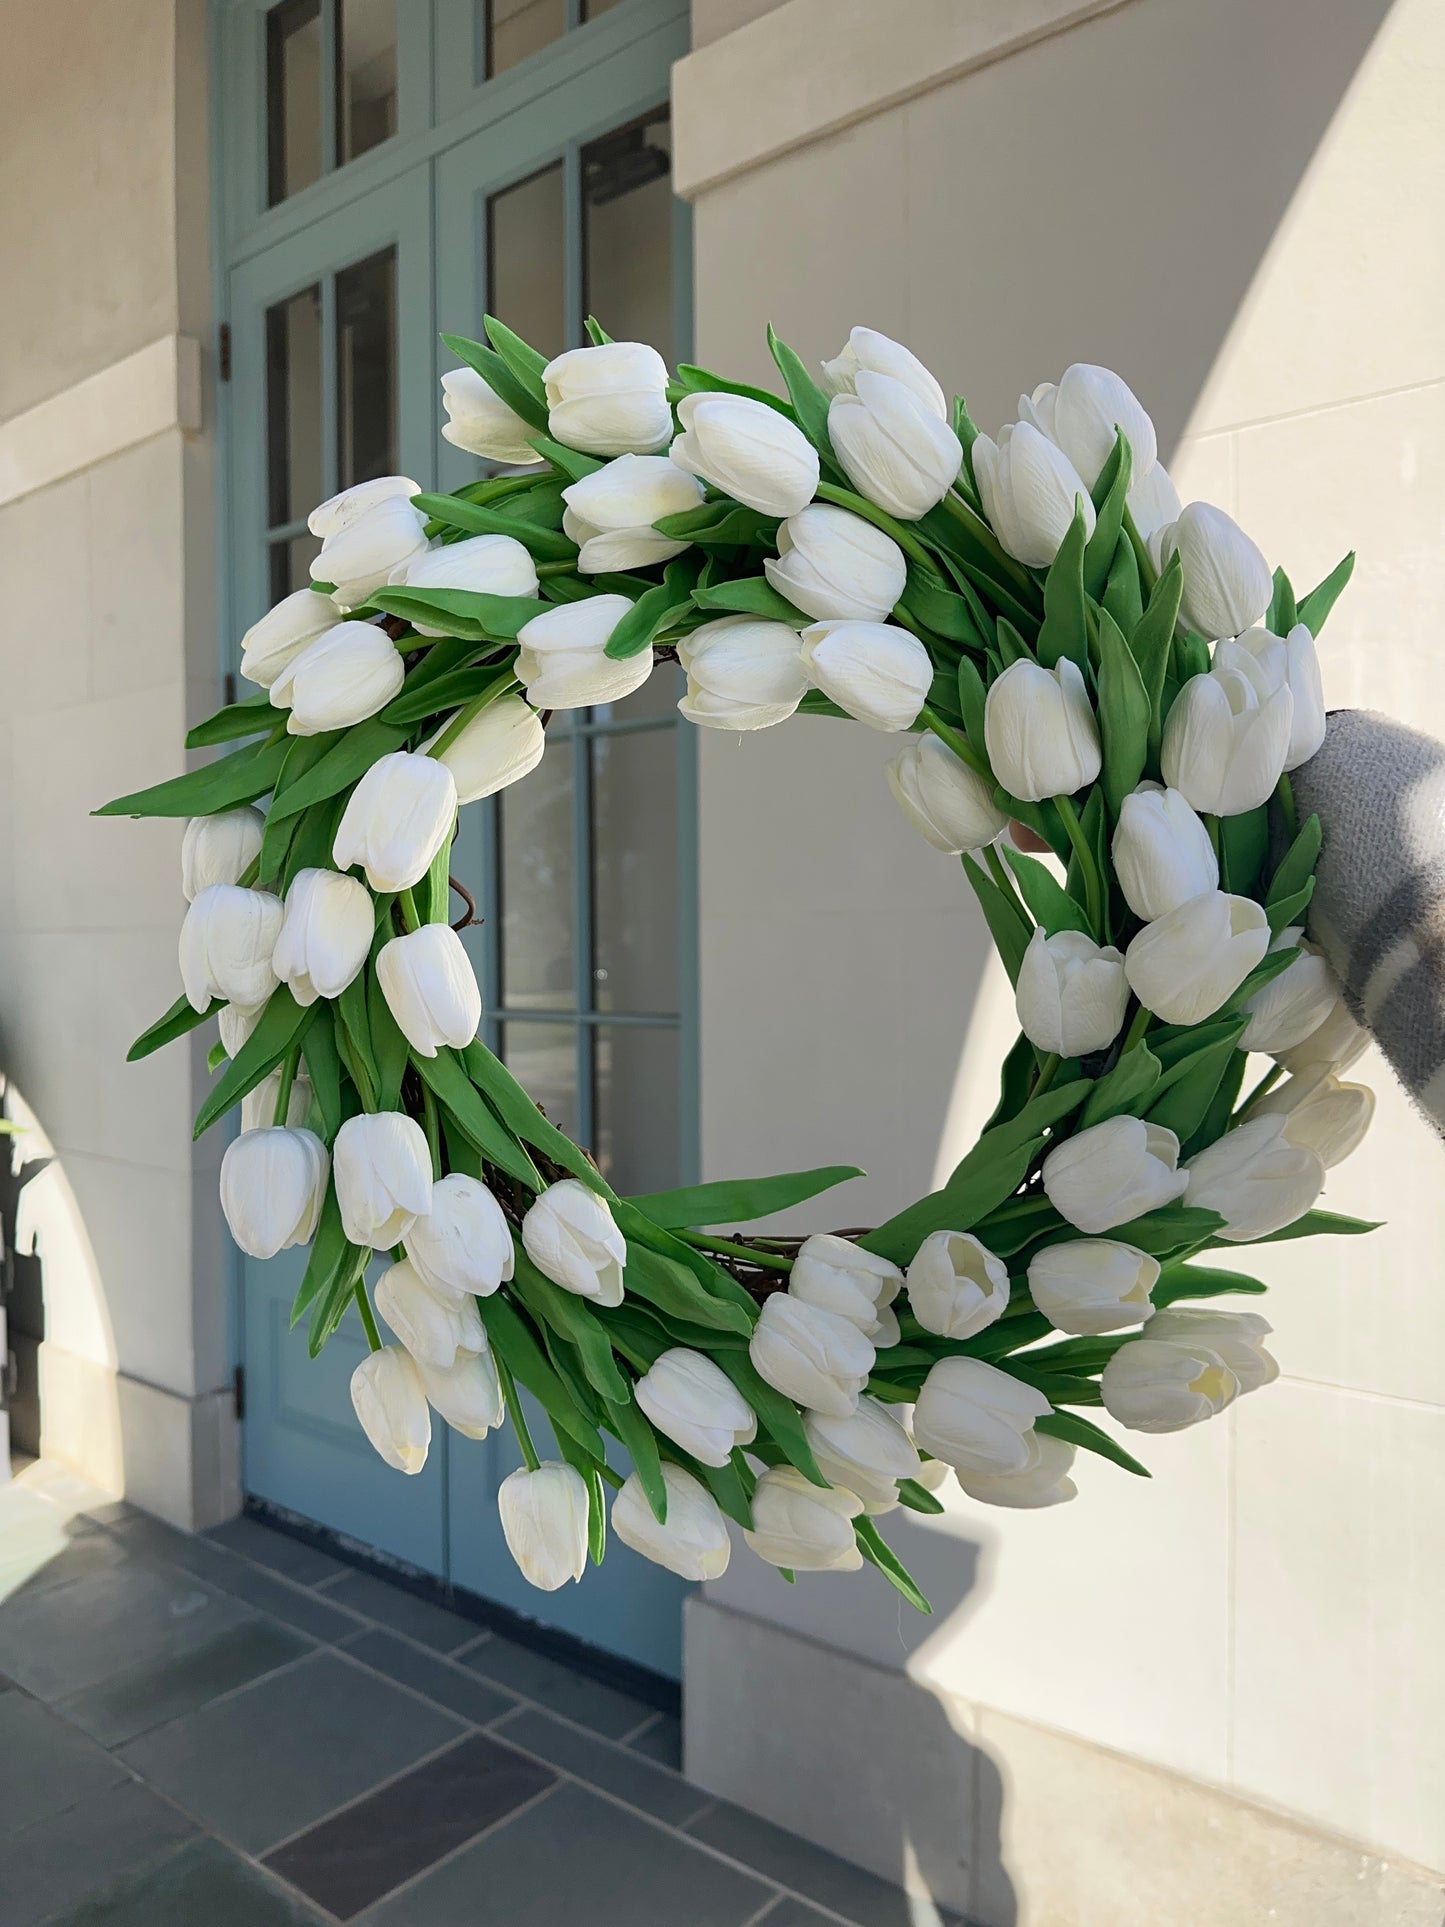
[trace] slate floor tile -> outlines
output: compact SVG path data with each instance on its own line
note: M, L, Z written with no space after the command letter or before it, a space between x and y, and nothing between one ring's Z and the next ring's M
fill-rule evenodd
M475 1735L278 1849L265 1864L338 1918L346 1921L551 1786L556 1778L547 1768L483 1735Z
M344 1643L346 1653L389 1678L420 1693L457 1716L482 1726L515 1709L517 1701L455 1663L430 1655L385 1629L372 1629Z
M125 1876L75 1906L52 1916L45 1927L323 1927L323 1916L211 1838L202 1837L161 1860Z
M6 1927L33 1927L120 1875L174 1848L194 1832L191 1822L174 1807L128 1777L31 1826L10 1842L5 1855L4 1889L0 1912Z
M829 1908L857 1927L913 1927L917 1916L901 1889L727 1802L719 1801L690 1823L685 1831L774 1881Z
M229 1551L241 1555L300 1585L314 1586L347 1570L343 1562L291 1535L273 1528L255 1517L242 1515L213 1528L204 1536Z
M125 1547L110 1535L91 1530L60 1543L56 1551L36 1553L17 1544L0 1531L0 1596L31 1595L105 1569L123 1564L128 1556Z
M231 1553L208 1536L183 1533L143 1514L136 1514L117 1529L123 1541L144 1552L147 1558L182 1569L223 1592L267 1613L318 1641L333 1641L358 1631L358 1621L307 1589L287 1582Z
M461 1663L515 1693L611 1738L620 1738L640 1725L652 1709L621 1691L576 1672L548 1656L496 1636L462 1657Z
M551 1927L575 1919L594 1927L743 1927L765 1905L770 1888L698 1851L678 1835L662 1830L579 1787L564 1784L364 1915L365 1927Z
M286 1628L252 1616L198 1648L137 1666L58 1702L57 1710L105 1746L113 1748L303 1656L313 1649L311 1643Z
M87 1796L98 1794L128 1777L116 1761L38 1701L14 1691L0 1697L0 1840L7 1839L38 1822L65 1811Z
M325 1599L351 1609L445 1655L476 1639L480 1629L474 1622L369 1573L355 1570L326 1588Z
M680 1720L671 1714L658 1714L652 1724L626 1741L630 1749L658 1763L680 1772L682 1768L682 1732Z
M671 1772L605 1740L597 1738L544 1713L527 1708L495 1728L498 1737L534 1753L579 1778L672 1825L681 1825L711 1801L708 1795Z
M463 1730L453 1719L331 1653L321 1653L131 1742L120 1755L139 1773L228 1840L258 1855L433 1751Z

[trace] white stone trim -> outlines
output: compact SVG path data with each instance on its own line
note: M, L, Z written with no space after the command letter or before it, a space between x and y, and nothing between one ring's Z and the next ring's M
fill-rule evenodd
M200 343L187 335L171 334L162 337L0 425L0 507L173 427L192 433L203 425Z
M683 58L673 69L674 191L688 200L776 156L821 138L1094 16L1113 10L1127 0L905 0L786 0L784 4Z

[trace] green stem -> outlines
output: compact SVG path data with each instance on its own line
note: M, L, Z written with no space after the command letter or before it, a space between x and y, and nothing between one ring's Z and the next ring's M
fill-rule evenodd
M991 783L992 773L984 759L972 748L965 735L946 722L926 704L919 711L919 721L946 744L961 761L975 773Z
M625 1483L625 1478L607 1464L595 1464L593 1468L604 1481L616 1490L620 1490Z
M504 676L462 708L433 743L428 753L433 757L438 757L448 749L482 710L501 696L518 687L516 676Z
M854 492L831 483L820 482L816 491L817 498L843 507L869 521L889 535L911 557L935 576L941 574L932 554L916 536L884 511Z
M1202 813L1202 819L1217 861L1220 859L1221 847L1219 820L1218 816L1210 813Z
M1121 1055L1122 1057L1143 1038L1153 1014L1141 1004L1137 1010L1126 1035Z
M535 567L536 576L542 578L577 572L575 561L563 560L538 562Z
M421 928L423 920L420 915L412 889L405 889L398 894L398 900L405 929L408 933L413 933Z
M759 1267L786 1272L791 1271L794 1259L758 1251L744 1244L682 1229L674 1234L696 1248L742 1259Z
M1275 1064L1263 1075L1236 1110L1236 1117L1246 1115L1251 1106L1270 1089L1284 1073L1283 1066Z
M422 1086L423 1116L424 1128L431 1154L432 1172L434 1180L442 1176L442 1161L439 1117L436 1099L430 1087L423 1081Z
M1038 585L1028 571L1004 550L990 526L965 500L951 490L943 499L942 505L947 513L967 530L973 538L1019 586L1036 593Z
M1054 801L1084 878L1087 912L1092 930L1096 936L1103 931L1103 911L1100 881L1094 857L1085 837L1071 797L1059 794Z
M374 1353L380 1351L383 1347L363 1278L359 1278L354 1289L358 1307L370 1350Z
M540 1469L541 1462L527 1426L520 1399L510 1371L498 1353L494 1349L492 1356L508 1414L520 1446L525 1464L530 1471Z
M273 1124L280 1127L286 1124L290 1098L298 1066L301 1046L297 1044L284 1056L280 1069L280 1080L277 1100L273 1116Z
M1032 1096L1038 1096L1049 1088L1058 1070L1062 1058L1056 1053L1049 1053L1041 1059L1037 1075L1032 1088Z
M1281 773L1276 793L1284 815L1288 838L1292 843L1298 834L1298 814L1291 781L1289 773Z

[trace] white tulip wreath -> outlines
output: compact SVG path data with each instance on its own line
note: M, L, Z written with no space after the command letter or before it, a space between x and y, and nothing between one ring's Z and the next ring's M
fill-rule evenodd
M1371 1227L1314 1209L1327 1169L1360 1141L1374 1100L1337 1075L1363 1042L1324 963L1303 941L1320 826L1296 822L1289 776L1325 734L1314 636L1349 576L1351 557L1302 601L1225 513L1176 499L1146 413L1118 376L1081 364L1020 402L1020 418L991 441L905 347L861 327L816 379L773 338L787 400L603 335L550 362L490 319L485 344L447 338L463 367L443 379L449 441L512 469L440 497L389 476L350 489L313 512L315 586L288 596L246 634L242 669L261 689L190 732L191 748L247 739L246 747L107 807L107 814L186 816L181 999L132 1049L137 1058L215 1015L221 1028L199 1132L242 1103L242 1127L222 1161L221 1198L236 1243L256 1258L311 1244L294 1310L316 1354L354 1307L372 1348L351 1384L359 1422L388 1464L416 1473L427 1458L432 1412L473 1438L510 1418L525 1462L500 1488L505 1536L528 1579L553 1589L603 1556L607 1512L625 1544L694 1581L723 1571L733 1519L755 1552L786 1572L874 1566L927 1610L874 1521L898 1504L931 1513L949 1470L973 1500L1031 1508L1070 1498L1077 1447L1144 1472L1088 1408L1144 1433L1195 1424L1276 1375L1263 1318L1196 1303L1264 1287L1207 1255L1224 1246ZM449 856L459 807L524 777L543 757L550 712L618 701L674 657L688 675L680 712L698 726L750 730L817 713L906 734L887 775L897 802L932 846L960 857L1016 992L1020 1025L992 1120L946 1183L875 1229L795 1239L733 1230L856 1175L840 1167L621 1198L478 1037L482 998L450 913ZM546 1412L560 1457L541 1463L516 1387ZM1276 1061L1243 1097L1248 1052ZM368 1293L373 1251L392 1260Z

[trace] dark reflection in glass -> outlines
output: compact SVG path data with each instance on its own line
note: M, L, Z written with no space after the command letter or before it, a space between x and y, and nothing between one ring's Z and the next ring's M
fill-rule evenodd
M266 15L266 84L268 203L272 206L319 180L322 170L322 40L320 0L283 0Z
M294 590L311 586L310 563L320 551L321 541L307 533L295 537L274 542L269 550L269 577L271 602L276 602Z
M677 741L675 730L659 727L591 738L593 853L593 1005L598 1011L655 1014L676 1012L678 1005L677 920L678 916Z
M673 200L670 183L670 121L666 106L588 144L582 152L585 306L614 337L649 342L671 363L672 357L672 230Z
M396 0L340 0L337 21L337 136L339 165L356 158L380 144L396 132L397 84L397 33Z
M570 745L550 744L541 762L524 781L509 788L499 800L499 846L501 901L502 995L505 1005L564 1011L576 1008L572 753Z
M563 167L559 163L491 197L488 204L488 251L487 300L488 310L546 356L558 355L566 346L564 275L565 248Z
M486 0L486 43L485 66L486 77L491 78L513 67L562 37L566 29L565 0Z
M589 21L609 11L615 6L621 3L621 0L583 0L582 17L584 21Z
M604 1177L622 1194L665 1190L679 1183L679 1041L676 1029L630 1027L598 1027L594 1035L594 1119L592 1148Z
M396 264L394 248L388 248L338 272L335 283L337 392L337 486L342 488L398 470Z
M267 525L275 528L304 516L322 496L321 402L322 395L321 294L315 284L268 309L266 316Z
M575 1139L579 1130L576 1033L572 1023L530 1023L513 1021L504 1025L501 1056L518 1080L558 1128Z

